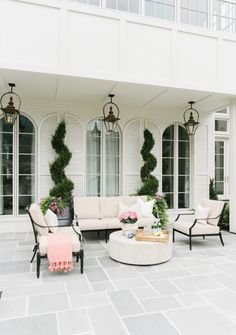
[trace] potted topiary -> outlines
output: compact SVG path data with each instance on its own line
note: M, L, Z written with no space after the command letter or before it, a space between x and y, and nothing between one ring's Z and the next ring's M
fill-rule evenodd
M52 135L51 143L54 150L56 151L57 155L56 159L50 165L50 171L52 180L54 184L53 188L49 192L49 196L42 199L40 204L42 209L43 213L46 213L47 209L50 209L57 215L58 219L59 225L63 225L70 224L73 217L72 200L72 193L74 186L72 181L66 177L65 170L71 159L72 154L67 147L64 142L66 133L66 125L63 119L58 125L53 136Z

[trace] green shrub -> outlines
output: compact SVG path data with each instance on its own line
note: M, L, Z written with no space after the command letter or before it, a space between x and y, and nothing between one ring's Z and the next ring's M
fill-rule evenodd
M209 198L212 200L218 200L218 196L215 188L215 183L213 177L211 180L210 178L209 189Z
M155 199L155 201L153 209L153 214L155 217L159 217L161 224L162 228L166 227L169 221L168 219L168 215L167 210L168 210L168 206L165 200L164 196L157 193L155 196L148 196L148 200Z
M230 215L229 210L230 212L229 204L226 204L226 205L223 218L222 223L221 225L222 229L227 230L229 230L229 219Z

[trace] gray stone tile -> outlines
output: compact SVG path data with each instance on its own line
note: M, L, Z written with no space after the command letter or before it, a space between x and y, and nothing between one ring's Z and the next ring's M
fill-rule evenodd
M178 269L176 270L170 270L158 272L154 272L142 274L143 277L149 281L153 281L161 279L166 279L182 277L190 276L191 274L188 270L184 269Z
M104 256L106 257L98 257L98 260L101 265L103 268L107 268L120 267L120 263L117 262L112 259L108 256Z
M97 266L99 265L97 259L95 258L85 258L84 263L84 268L86 268L92 266Z
M232 317L236 317L236 293L235 293L228 289L218 289L220 290L215 290L207 291L203 293L200 293L201 296L209 302L215 306L228 316Z
M190 276L192 277L188 277L176 279L172 279L171 282L184 292L190 292L206 290L219 288L222 286L208 276Z
M57 327L56 318L54 314L43 314L45 315L33 316L25 318L20 318L2 321L0 321L0 334L5 335L41 335L43 334L58 335Z
M211 276L212 278L218 282L223 286L228 288L234 291L236 291L235 278L232 277L225 273L219 273Z
M213 266L211 265L201 265L203 266L189 267L188 270L190 271L194 274L199 275L203 274L205 275L210 274L214 274L219 272L220 271Z
M107 267L106 272L110 278L114 280L117 279L131 278L139 276L139 275L132 266L121 266L123 267L113 268L108 268Z
M213 334L216 335L236 335L236 324L222 314L213 307L209 306L202 306L200 307L187 308L180 310L170 311L166 313L168 318L176 327L180 331L181 335L200 335L198 334L205 335Z
M182 303L181 305L176 298L171 296L164 296L166 297L161 297L145 299L140 301L141 303L144 307L147 312L156 312L178 308L182 307Z
M176 299L181 302L184 306L189 307L193 307L202 305L206 305L207 304L205 300L200 297L197 293L187 293L185 294L181 294L176 296Z
M107 281L103 282L91 283L92 288L94 292L103 292L114 291L115 289L114 285L109 281Z
M139 266L133 266L134 269L139 273L151 272L156 270L156 265L152 266L150 265L144 266L146 265L141 265Z
M118 312L121 317L125 316L139 314L143 313L144 311L140 304L137 301L133 295L127 290L121 290L123 291L119 291L109 292L108 294L114 306Z
M35 273L23 273L25 274L11 275L4 275L0 276L0 287L2 288L6 288L20 286L29 285L33 285L35 284L35 280L37 280Z
M66 281L65 286L66 284L66 289L69 295L72 296L84 294L92 292L91 291L91 290L85 277L82 278L74 280Z
M6 298L17 297L32 296L36 296L44 294L48 294L57 292L62 293L60 292L65 292L65 287L63 283L46 283L44 284L40 283L37 285L33 285L14 287L4 289L3 293L3 297Z
M87 332L91 331L90 323L86 312L84 309L72 309L74 310L69 310L61 312L58 312L58 320L60 332L60 335L66 335L83 334Z
M30 264L29 261L14 261L10 262L1 262L0 265L0 275L7 275L12 274L29 272L30 268Z
M33 296L29 298L28 314L32 314L45 313L67 309L69 308L69 305L67 295L64 293L55 293L53 294L37 296Z
M150 281L150 283L160 295L174 295L182 292L167 280L157 280L155 281Z
M121 279L117 280L113 280L113 283L118 290L134 288L139 287L143 287L148 285L148 283L143 279L139 277L135 277L133 278Z
M149 286L145 286L145 287L132 288L131 291L137 299L142 299L155 297L160 295L153 289L153 288Z
M108 278L106 274L101 267L91 267L86 269L86 273L85 273L87 277L90 282L97 282L104 281L108 280Z
M7 250L12 249L16 249L18 242L16 241L6 240L2 240L0 244L0 249L1 251L5 249Z
M231 263L226 264L222 263L219 263L214 266L216 267L222 272L224 272L234 277L236 277L236 263L231 262Z
M6 299L8 300L1 299L0 304L0 320L4 319L8 319L17 317L21 317L26 315L26 298L17 298L13 299Z
M95 293L91 294L87 294L78 296L72 296L71 299L71 307L76 307L76 308L80 307L97 306L108 304L110 303L110 301L105 293Z
M90 318L94 331L95 335L128 335L121 321L115 312L112 306L108 305L109 306L102 306L98 307L88 308L88 314Z
M159 313L152 313L154 314L138 315L140 316L130 317L124 318L123 320L128 330L130 335L145 335L143 334L150 335L180 335L180 334L173 326L164 316Z

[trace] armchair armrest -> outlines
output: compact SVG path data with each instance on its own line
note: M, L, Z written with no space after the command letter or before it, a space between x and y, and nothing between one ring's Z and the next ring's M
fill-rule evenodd
M185 213L179 213L176 218L175 221L176 222L179 218L180 216L185 215L193 215L195 213L195 209L194 212L189 213L191 212Z

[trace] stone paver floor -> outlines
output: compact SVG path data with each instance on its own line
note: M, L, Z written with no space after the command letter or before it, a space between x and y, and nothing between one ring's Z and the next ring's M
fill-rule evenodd
M0 301L0 335L7 335L118 335L210 335L236 335L236 235L223 232L225 247L222 247L218 238L210 237L205 240L198 238L193 241L193 251L189 251L186 237L177 234L177 241L174 245L172 261L156 266L131 266L117 263L108 257L108 244L104 243L102 236L98 237L96 233L84 234L85 240L83 245L85 252L85 270L82 276L79 271L77 264L71 273L49 273L47 260L42 260L41 277L37 279L35 273L35 263L29 264L32 254L33 238L32 233L0 234L0 291L2 295Z

